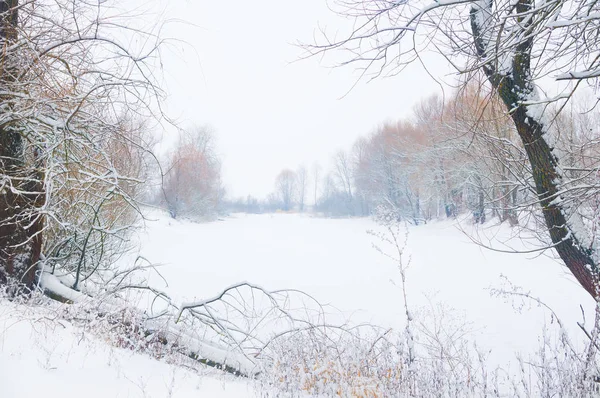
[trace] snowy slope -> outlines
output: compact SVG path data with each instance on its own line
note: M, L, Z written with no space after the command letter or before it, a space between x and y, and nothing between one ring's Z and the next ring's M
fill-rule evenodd
M247 382L209 370L197 372L156 360L146 355L138 354L128 350L114 347L99 339L88 330L81 329L57 318L57 312L47 307L33 307L15 304L2 300L0 304L0 392L1 398L52 397L66 398L83 396L87 398L126 397L162 398L167 397L207 397L214 398L249 397L255 396L253 387Z

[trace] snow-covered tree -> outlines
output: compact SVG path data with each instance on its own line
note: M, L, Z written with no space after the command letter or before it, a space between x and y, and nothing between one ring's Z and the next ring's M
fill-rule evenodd
M291 210L295 202L296 197L297 185L297 181L298 179L296 174L293 170L285 169L280 172L276 178L275 185L275 194L278 198L282 207L282 210L287 211Z
M31 1L0 0L0 40L3 49L0 77L0 283L12 279L31 290L36 284L36 276L42 259L49 265L59 266L77 275L73 288L97 270L106 267L118 253L131 226L136 207L137 186L143 182L143 154L147 153L146 130L138 121L156 114L155 101L163 95L155 83L154 62L160 40L156 32L160 26L145 27L144 22L129 15L120 2L84 2L35 0ZM130 156L131 163L124 162L123 156Z
M558 152L553 148L549 133L554 122L547 107L552 102L565 103L578 88L587 84L595 88L600 74L600 59L597 55L600 43L596 38L600 19L600 5L586 0L553 0L538 2L531 0L455 0L426 2L419 0L344 0L338 2L342 12L356 20L350 35L309 48L316 53L333 49L346 49L350 57L345 63L355 63L380 73L396 73L426 50L432 50L449 60L461 74L484 74L489 85L502 102L513 123L526 154L549 242L579 282L594 298L598 298L597 285L599 275L595 221L586 221L585 214L592 210L588 199L598 193L596 184L581 184L579 176L575 178L566 170ZM545 77L553 77L559 95L546 95L539 87ZM581 165L579 172L587 176L596 172Z

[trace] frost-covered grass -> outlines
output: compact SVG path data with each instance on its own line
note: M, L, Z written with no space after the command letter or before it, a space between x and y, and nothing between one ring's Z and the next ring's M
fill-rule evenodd
M490 383L499 379L504 391L511 391L510 383L521 384L521 376L534 383L542 341L551 349L561 342L557 324L549 311L531 300L497 291L523 292L539 298L558 314L575 348L582 349L587 339L577 325L584 309L587 330L594 320L593 303L561 264L548 257L535 254L510 254L486 250L474 244L460 229L496 247L528 248L522 241L511 237L513 229L489 223L477 230L466 220L459 229L453 220L409 228L406 252L411 257L405 281L419 359L415 365L406 366L405 339L405 313L397 264L374 250L373 243L390 250L368 231L380 228L370 219L325 219L295 214L255 215L234 215L223 220L200 224L172 219L163 213L152 212L144 232L139 236L140 250L128 256L130 262L140 254L157 265L160 273L148 272L149 283L170 295L176 304L210 298L236 282L249 281L270 290L286 288L303 290L324 304L329 323L348 321L350 326L366 322L383 327L374 333L386 333L374 346L366 328L358 334L336 334L337 347L322 339L319 330L287 335L269 347L273 367L266 367L258 382L241 381L167 355L157 355L153 348L137 349L136 344L119 340L131 331L111 329L110 323L69 323L77 315L58 306L34 307L0 301L0 373L10 381L0 384L3 397L54 396L73 397L85 388L87 396L174 397L200 396L246 397L262 389L280 388L295 391L367 394L395 391L407 379L420 387L408 386L404 393L426 396L446 381L445 389L482 395L496 387L485 383L485 371ZM557 363L556 369L575 376L575 363ZM566 351L559 346L553 353L545 352L547 362L552 362L552 354ZM151 303L143 301L131 303L143 308ZM444 348L437 362L430 356ZM550 383L555 374L547 372Z

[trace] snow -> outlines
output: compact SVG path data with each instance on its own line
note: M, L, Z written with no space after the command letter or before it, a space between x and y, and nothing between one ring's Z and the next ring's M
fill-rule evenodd
M370 322L386 327L403 328L405 319L397 266L371 246L378 241L366 231L378 227L369 219L326 219L297 214L237 215L216 222L201 224L170 219L156 212L142 239L141 255L159 264L161 275L169 282L166 287L158 276L150 281L169 294L178 302L201 301L216 295L226 287L242 281L249 281L271 290L287 288L302 290L329 306L331 319L339 320L340 313L356 322ZM563 265L551 258L538 254L510 254L486 250L476 245L459 229L453 220L410 228L408 242L411 263L407 271L407 289L409 305L413 311L430 311L442 302L458 318L465 318L479 347L492 350L491 361L503 365L514 360L516 352L526 356L537 351L539 337L550 318L547 313L528 302L511 303L490 294L490 288L506 288L507 280L545 302L557 313L577 337L581 337L576 322L581 320L580 303L585 308L587 321L593 318L593 302ZM506 225L476 230L468 221L461 227L487 244L506 250L499 242L509 241L512 248L520 249L529 248L520 240L511 238L513 231ZM514 307L524 307L520 314Z
M123 349L113 347L95 337L91 332L76 327L66 321L57 321L54 314L47 309L33 308L0 300L0 372L2 379L0 390L2 398L33 397L58 397L67 398L84 396L88 398L125 397L148 397L163 398L210 397L220 398L256 396L254 388L249 382L209 371L199 374L182 367L172 365Z
M575 25L588 23L595 20L600 19L600 13L594 12L582 17L566 19L552 20L547 23L546 26L551 29L560 28L571 27Z
M582 216L578 210L579 204L577 200L565 201L563 197L562 193L568 191L576 191L579 187L573 185L572 181L565 180L561 177L568 174L562 171L562 163L560 154L551 146L552 153L558 161L556 167L558 170L558 179L554 181L558 189L556 196L553 200L553 204L560 204L562 208L562 212L566 214L568 231L568 237L577 237L577 243L588 249L592 249L593 256L598 256L594 237L589 233L589 229L586 227ZM548 128L551 124L550 119L550 113L547 109L549 103L554 99L541 100L540 89L534 86L533 90L524 96L522 103L527 105L526 115L540 124L544 135L548 134Z
M70 288L62 283L58 277L52 274L45 269L40 278L40 287L45 290L48 290L61 297L74 302L79 302L86 299L87 296Z
M170 322L166 326L164 320L158 320L149 320L146 324L147 329L156 331L159 330L163 332L168 340L177 342L186 347L189 353L212 360L224 365L231 366L247 375L256 373L256 364L241 354L232 352L203 340L189 332ZM85 301L92 301L91 297L74 290L64 285L58 277L45 270L42 274L40 280L40 285L42 289L47 290L60 297L69 300L73 303L81 303ZM105 311L109 309L113 311L119 308L119 303L105 298L102 302L102 306ZM182 308L176 318L181 318Z
M272 290L288 288L303 290L328 306L327 311L333 322L348 317L355 323L368 321L385 327L404 328L405 313L397 265L373 248L373 243L382 244L366 231L379 228L371 219L323 219L301 214L235 215L214 222L201 224L171 219L164 213L153 211L139 239L140 251L129 255L130 260L140 255L159 265L160 276L150 272L149 283L172 296L179 309L184 302L198 304L215 297L227 287L245 281ZM585 311L588 329L593 318L594 303L560 263L549 257L537 254L510 254L485 249L473 243L465 233L499 249L530 249L526 241L514 238L514 231L506 225L496 226L491 222L478 230L467 218L459 224L449 220L409 228L407 253L411 260L406 272L408 304L416 323L429 313L443 314L443 321L465 323L470 339L489 355L488 363L513 372L517 367L515 354L527 359L539 348L540 337L552 322L551 314L532 301L513 299L490 294L490 288L504 289L514 285L547 303L556 312L576 343L585 339L576 322L582 320L581 310ZM92 331L62 320L50 308L30 307L0 300L0 372L3 376L1 397L55 396L74 397L85 391L87 397L244 397L260 395L257 384L212 370L194 371L108 344ZM57 290L63 286L58 280L44 276L43 283Z
M582 80L595 78L600 77L600 69L596 68L598 69L594 69L582 71L571 71L566 73L560 74L556 76L556 80Z
M169 340L177 342L188 349L190 353L196 354L202 358L207 358L226 366L231 366L246 375L252 375L256 373L256 364L249 359L238 353L231 352L223 348L200 339L195 335L175 326L170 326L166 336ZM158 321L155 330L161 330L165 327ZM148 325L152 330L152 324Z
M479 30L485 51L488 49L492 41L492 22L493 24L491 8L492 10L492 3L488 0L478 0L472 3L473 21Z
M534 87L529 93L523 94L522 103L527 104L527 108L526 112L528 116L538 123L542 125L544 129L544 133L546 133L546 130L550 124L548 120L549 116L547 111L548 105L548 101L540 101L541 98L538 87Z

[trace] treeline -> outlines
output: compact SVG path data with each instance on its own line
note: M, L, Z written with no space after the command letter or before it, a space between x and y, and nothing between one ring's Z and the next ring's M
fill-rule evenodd
M358 139L349 150L340 151L333 156L330 169L324 172L316 164L309 170L302 165L296 171L285 169L277 176L273 193L263 201L250 197L239 199L228 204L228 209L253 213L276 211L309 211L332 217L367 216L380 206L390 207L405 220L415 224L421 224L437 218L454 217L462 212L471 214L474 222L482 223L491 217L514 224L518 223L523 211L529 212L537 201L529 163L512 121L498 100L479 85L470 84L445 101L436 95L423 101L414 108L411 117L392 123L384 123L371 133ZM593 169L599 162L598 134L600 123L596 114L587 112L583 103L579 102L560 113L548 107L545 111L554 149L567 168L584 163L587 169ZM590 179L591 175L580 176L574 168L569 175L574 178Z

